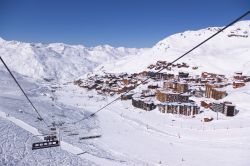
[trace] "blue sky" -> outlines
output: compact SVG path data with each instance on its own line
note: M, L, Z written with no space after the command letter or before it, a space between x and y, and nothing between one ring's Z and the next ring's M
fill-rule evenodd
M71 44L82 44L86 46L94 46L102 44L108 44L113 46L138 47L150 47L160 40L172 34L188 30L195 30L211 26L222 26L226 24L243 13L250 9L250 4L249 0L0 0L0 37L9 40L16 40L28 42L40 42L44 43L61 42ZM250 19L249 16L244 19Z

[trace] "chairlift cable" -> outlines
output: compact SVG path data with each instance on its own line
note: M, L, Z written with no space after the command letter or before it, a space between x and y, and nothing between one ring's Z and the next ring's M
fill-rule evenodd
M7 65L4 61L0 55L0 58L1 62L2 62L9 73L15 82L18 86L21 91L31 105L34 110L37 114L39 118L37 118L41 121L43 121L46 126L48 126L47 124L38 111L34 105L25 92L19 83L10 70Z
M242 15L231 22L223 28L218 31L209 37L207 38L203 41L195 46L191 49L186 52L182 55L177 58L170 63L169 63L161 69L155 73L157 74L166 69L171 65L179 60L188 54L202 45L211 39L216 36L223 31L240 20L245 17L249 14L250 14L250 10L249 10ZM73 124L75 124L84 120L88 119L92 117L97 113L101 111L108 106L114 103L122 97L122 95L124 95L128 93L136 88L150 79L150 75L148 78L144 80L140 83L135 85L135 87L133 89L129 90L113 100L107 104L100 108L96 111L88 116L81 119L72 123Z

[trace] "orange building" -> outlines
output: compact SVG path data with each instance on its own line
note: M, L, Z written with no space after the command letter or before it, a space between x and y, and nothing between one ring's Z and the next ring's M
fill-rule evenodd
M233 83L233 88L239 88L245 86L245 83L242 81L236 81L234 82Z
M218 100L224 98L227 94L226 92L222 87L226 86L222 84L206 84L205 87L206 91L205 89L205 97L210 98L215 98L213 99Z
M156 99L162 102L188 102L189 100L189 95L177 93L169 91L161 90L157 90L156 95Z
M177 85L176 91L179 93L184 93L188 91L188 85L189 84L185 83L178 82Z

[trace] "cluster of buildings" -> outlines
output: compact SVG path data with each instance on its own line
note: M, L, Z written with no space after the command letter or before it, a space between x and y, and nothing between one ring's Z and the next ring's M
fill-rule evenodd
M233 77L234 79L233 84L233 88L239 88L245 86L246 81L247 82L250 82L250 76L243 75L243 73L241 72L235 72L234 76Z
M199 114L200 112L200 107L196 104L193 102L184 103L178 102L166 102L158 104L159 111L162 113L169 113L176 114L180 114L188 116L194 116L195 114Z
M128 75L127 73L123 73L117 74L106 73L106 74L102 76L98 75L89 76L86 80L78 80L74 81L74 84L79 86L80 87L85 88L89 90L96 90L99 94L108 95L112 96L116 94L120 94L128 91L134 89L135 85L136 85L141 82L141 79L138 77L134 75Z
M132 98L132 105L137 108L140 108L147 111L150 111L156 108L154 97L143 97L139 95L134 95Z
M147 67L148 69L153 70L161 70L163 68L167 68L167 70L171 70L172 67L183 68L189 68L189 65L187 63L183 63L179 64L180 63L174 64L170 64L166 61L157 61L156 64L152 64Z
M220 112L228 116L234 116L237 112L234 105L229 102L220 103L216 102L211 103L203 100L198 104L192 100L190 100L190 97L208 98L212 98L215 100L220 100L227 96L226 86L232 85L235 88L239 88L246 85L244 84L250 81L250 77L242 74L242 72L236 72L231 80L230 80L223 75L214 73L202 72L201 75L190 76L189 72L179 72L177 75L169 72L158 72L156 71L165 68L170 71L172 67L182 68L187 68L190 66L185 63L173 65L169 65L166 61L159 61L155 64L148 65L148 70L139 73L129 74L125 73L117 74L106 73L102 76L96 75L88 77L86 80L78 80L73 83L79 86L90 90L95 89L98 93L108 95L123 94L121 96L121 100L131 100L134 107L149 111L158 107L158 110L162 113L183 114L181 115L193 116L200 113L200 107L208 108L216 112ZM137 85L143 83L145 89L137 92L132 91ZM145 78L149 81L144 82Z
M226 87L226 85L224 84L216 83L214 84L206 84L205 87L205 97L210 98L214 98L212 99L218 100L223 98L227 96L227 93L224 87Z
M237 114L238 112L238 110L236 110L236 106L230 102L224 101L226 102L213 102L205 101L201 101L201 106L205 108L209 108L215 112L219 112L227 116L233 116Z
M237 112L237 111L234 104L231 103L233 102L213 102L211 106L211 108L213 111L222 113L226 115L227 116L234 116Z

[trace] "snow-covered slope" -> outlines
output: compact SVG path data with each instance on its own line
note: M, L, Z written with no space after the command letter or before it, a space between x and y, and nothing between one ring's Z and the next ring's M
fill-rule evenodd
M115 48L108 46L101 46L93 48L86 48L82 46L71 46L63 44L33 44L0 40L0 54L15 72L16 76L26 92L48 124L53 122L62 123L60 138L62 142L61 147L31 151L31 144L40 140L36 135L41 132L45 132L48 128L37 121L37 116L23 96L4 67L0 65L0 129L1 133L0 140L0 165L119 165L124 166L137 165L142 166L171 165L195 166L206 165L249 166L250 160L249 156L250 152L250 106L249 102L250 88L249 82L245 87L238 89L228 88L229 95L225 99L233 102L240 111L235 117L227 117L220 113L218 119L205 124L201 120L208 115L214 118L218 117L214 111L207 110L193 118L170 114L163 115L157 109L149 112L134 108L129 101L118 101L97 114L92 118L75 124L71 123L79 120L96 111L114 98L100 95L93 91L88 91L71 84L53 83L34 80L23 76L24 75L34 78L55 78L61 81L73 79L90 71L99 65L98 69L119 72L131 72L140 71L146 68L148 64L153 63L158 60L170 60L181 54L216 31L219 28L211 28L198 31L190 31L168 37L156 44L153 48L140 50L135 49ZM243 70L249 72L250 63L249 54L250 43L248 38L250 21L243 21L216 37L184 59L190 64L199 66L198 72L202 70L214 71L220 73L230 73L237 70ZM97 131L103 135L99 139L79 141L80 136Z
M200 68L196 71L199 73L202 71L207 71L219 73L230 74L235 71L242 70L246 73L250 73L250 21L242 21L230 27L217 36L206 43L179 61L182 62L186 62L193 66L197 66ZM104 66L103 70L117 72L137 72L146 69L149 64L154 63L158 60L162 60L171 61L178 57L195 46L196 45L204 40L208 37L217 32L221 28L215 27L203 29L196 31L188 31L181 33L175 34L164 39L160 41L154 46L150 49L145 51L137 56L127 56L122 58L118 61L109 63Z
M88 48L81 45L69 45L61 43L46 44L36 43L26 43L14 41L6 41L0 38L0 53L11 69L21 74L38 79L46 78L53 79L60 81L69 81L77 78L89 72L95 71L122 72L136 72L144 70L150 64L160 60L164 60L171 61L219 30L218 26L204 29L196 31L188 31L170 36L160 41L151 48L147 49L126 48L122 47L116 48L106 45ZM241 21L226 30L181 60L182 61L194 66L200 66L196 72L207 71L219 73L230 74L235 71L244 70L245 74L250 74L250 21Z
M140 49L119 47L120 48L116 48L106 45L88 48L81 45L68 45L61 43L46 44L36 43L26 43L14 41L6 41L0 38L0 54L9 66L13 70L23 75L31 77L37 79L47 78L48 79L53 79L59 81L67 81L72 80L88 72L90 72L101 63L109 62L111 60L116 60L126 55L135 54L141 51Z

